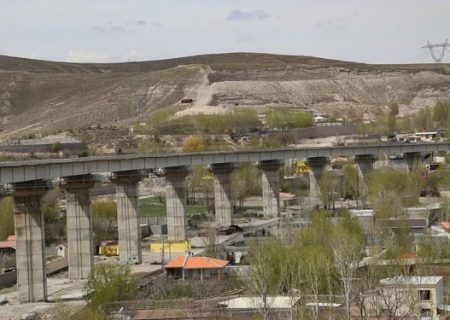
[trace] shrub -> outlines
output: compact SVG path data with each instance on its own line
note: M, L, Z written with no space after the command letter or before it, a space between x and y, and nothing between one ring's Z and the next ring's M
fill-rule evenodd
M90 276L87 286L91 290L90 301L90 305L94 310L105 311L109 303L120 300L125 300L131 298L137 292L138 286L138 278L132 274L129 266L121 264L102 263L95 266Z

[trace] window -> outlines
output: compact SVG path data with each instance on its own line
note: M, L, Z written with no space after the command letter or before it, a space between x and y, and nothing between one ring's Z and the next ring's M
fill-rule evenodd
M429 290L421 290L417 291L419 292L419 299L422 301L429 301L431 298L431 291Z
M432 313L430 309L421 309L420 314L421 317L431 317L432 315Z

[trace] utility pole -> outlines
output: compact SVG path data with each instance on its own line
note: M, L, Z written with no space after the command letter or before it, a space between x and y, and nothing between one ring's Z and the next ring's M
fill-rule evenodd
M431 56L435 63L441 63L445 55L447 49L450 45L448 41L448 39L446 39L444 43L437 44L433 44L429 42L431 41L427 41L427 45L422 47L424 49L429 49ZM434 49L439 49L440 47L441 51L437 56Z
M161 234L162 238L162 242L161 253L162 254L161 259L161 265L162 271L164 271L165 259L165 242L164 235Z

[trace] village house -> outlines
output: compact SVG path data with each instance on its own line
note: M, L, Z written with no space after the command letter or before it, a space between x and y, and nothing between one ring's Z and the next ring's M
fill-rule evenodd
M380 287L378 291L369 294L366 307L370 310L372 314L389 314L396 317L403 317L420 316L420 318L434 319L438 319L439 310L445 309L444 300L443 278L440 276L396 276L398 277L387 278L380 280Z
M16 239L15 235L11 235L4 241L0 241L0 254L13 255L15 254L16 248Z
M206 257L200 257L187 255L185 256L179 256L175 258L170 261L165 265L165 269L168 275L180 279L194 279L203 281L204 280L214 278L220 278L224 274L225 268L229 262L225 260L218 259Z

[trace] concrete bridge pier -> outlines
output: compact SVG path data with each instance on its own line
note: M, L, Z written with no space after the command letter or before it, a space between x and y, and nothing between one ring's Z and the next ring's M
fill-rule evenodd
M175 167L168 167L164 168L167 185L166 190L166 202L167 218L168 240L180 241L186 239L185 233L186 219L185 211L186 211L187 190L185 178L191 172L187 166L177 166Z
M421 159L421 153L419 152L408 152L403 154L404 160L405 160L408 167L408 171L410 172L420 165Z
M364 154L355 156L354 160L360 177L360 197L362 202L363 208L366 204L368 191L367 184L367 179L369 175L372 171L375 163L377 159L377 157L371 154Z
M280 208L279 185L279 170L285 163L281 160L266 160L262 161L259 161L257 165L262 173L262 196L264 217L269 218L276 218L280 216Z
M311 157L307 159L306 163L310 169L310 175L309 173L310 181L310 206L313 207L320 205L320 188L319 183L322 176L325 170L325 168L329 163L329 159L326 157Z
M373 169L375 163L377 159L377 157L371 154L365 154L363 155L356 155L354 159L356 165L359 173L360 177L364 179L370 174Z
M138 183L142 178L144 173L140 170L133 170L129 171L113 172L111 180L116 186L116 197L117 203L118 225L119 251L119 259L121 263L129 263L138 264L142 263L141 233L139 220L138 199Z
M14 191L13 193L15 216L16 254L17 277L18 299L20 303L47 301L46 257L45 254L45 228L44 215L41 209L42 198L51 187L51 182L44 180L36 180L13 184Z
M67 231L68 253L68 259L69 279L74 280L87 279L94 266L93 257L94 257L93 240L93 235L91 211L91 201L89 192L95 182L95 178L91 175L83 175L77 176L65 177L60 187L65 190L67 211Z
M232 225L233 214L234 210L233 203L232 178L232 173L236 166L234 163L216 163L209 166L209 170L214 174L214 190L215 212L215 219L216 227L227 227Z

